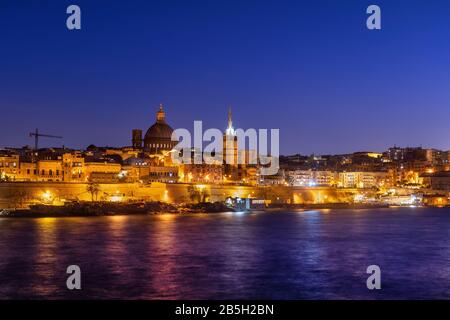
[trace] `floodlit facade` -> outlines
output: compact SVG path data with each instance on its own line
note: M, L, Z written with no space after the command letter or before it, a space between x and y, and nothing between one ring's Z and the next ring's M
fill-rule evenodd
M381 187L386 186L387 182L388 176L387 172L340 172L339 177L338 186L345 188L370 188Z

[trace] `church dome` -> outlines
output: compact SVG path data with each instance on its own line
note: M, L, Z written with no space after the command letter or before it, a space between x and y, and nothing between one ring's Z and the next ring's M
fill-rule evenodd
M170 141L173 131L173 129L166 123L162 123L158 122L154 124L153 124L146 132L144 140L146 141L157 138L158 139L169 139Z
M153 153L158 152L165 150L171 150L175 146L176 142L171 140L172 134L174 130L166 123L165 118L165 113L161 104L157 113L157 117L156 121L147 131L144 137L144 146L146 150Z

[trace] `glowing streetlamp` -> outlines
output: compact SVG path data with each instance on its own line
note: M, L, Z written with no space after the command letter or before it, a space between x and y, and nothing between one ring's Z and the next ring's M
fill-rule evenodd
M53 202L53 197L52 193L48 190L47 190L41 195L43 196L41 196L44 203L49 203Z

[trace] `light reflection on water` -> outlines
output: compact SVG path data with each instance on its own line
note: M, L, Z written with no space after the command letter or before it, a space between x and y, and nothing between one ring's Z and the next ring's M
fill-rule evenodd
M42 263L36 264L34 270L37 279L45 279L45 281L39 282L32 282L33 286L32 290L42 292L47 295L53 295L58 289L56 283L48 280L51 279L55 276L54 272L56 271L53 266L57 264L58 254L54 254L58 251L57 243L58 243L56 226L57 220L56 218L43 218L38 220L36 225L37 231L36 244L36 248L34 260L43 262Z
M399 208L371 210L319 210L279 213L235 213L186 215L126 216L81 218L0 219L0 298L116 298L139 299L342 299L410 299L450 299L450 209ZM68 291L65 287L67 265L78 264L82 271L82 291ZM366 267L372 264L380 265L382 272L382 291L366 290Z

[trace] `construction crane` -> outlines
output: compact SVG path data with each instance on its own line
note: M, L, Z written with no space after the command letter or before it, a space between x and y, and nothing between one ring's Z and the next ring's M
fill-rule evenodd
M39 133L37 128L36 127L35 132L30 132L29 136L32 137L34 136L35 142L35 151L39 150L38 149L38 145L39 137L55 138L59 138L61 139L64 137L52 135L47 134L43 134Z

